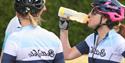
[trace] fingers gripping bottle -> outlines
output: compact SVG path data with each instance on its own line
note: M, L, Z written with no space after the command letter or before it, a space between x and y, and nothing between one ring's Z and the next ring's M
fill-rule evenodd
M78 12L74 10L68 8L62 7L60 7L59 10L58 15L59 17L68 18L70 20L71 20L81 23L87 23L88 19L88 15L84 13L80 12Z

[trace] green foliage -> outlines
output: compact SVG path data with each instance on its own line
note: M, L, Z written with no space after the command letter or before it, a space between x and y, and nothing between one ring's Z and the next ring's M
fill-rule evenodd
M4 0L0 0L0 29L1 27L0 32L0 47L1 45L0 50L2 48L2 44L4 39L4 35L6 27L11 17L12 18L14 16L14 12L12 8L13 6L12 5L13 1L11 0L6 0L6 1Z
M82 12L87 13L89 12L91 7L90 4L90 2L93 0L47 0L46 7L47 7L47 11L43 13L45 14L42 15L42 18L46 21L44 22L43 22L41 26L44 28L48 29L48 30L53 32L59 36L58 19L59 21L58 14L58 10L60 6L62 6L76 10ZM1 45L0 49L2 49L2 45L4 38L5 28L6 30L7 24L8 24L10 19L15 16L15 12L13 6L13 1L15 0L0 0L0 29L1 27L0 32L0 47ZM74 45L85 38L86 36L92 32L91 29L89 29L86 25L74 22L70 22L69 34L69 38L72 46Z
M90 10L90 4L89 6L90 2L91 1L81 0L71 0L73 1L69 0L57 0L55 1L51 0L47 0L47 5L46 3L47 9L46 13L44 13L43 17L46 21L47 22L43 22L42 27L43 27L55 33L59 36L58 19L59 21L58 14L58 10L60 6L66 7L69 8L76 10L80 12L88 13ZM69 39L71 43L72 47L74 45L85 38L89 33L90 35L90 31L89 27L88 29L86 25L75 22L70 22L69 35Z

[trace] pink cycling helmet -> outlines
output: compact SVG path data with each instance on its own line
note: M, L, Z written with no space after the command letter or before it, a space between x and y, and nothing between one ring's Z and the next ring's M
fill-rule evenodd
M121 4L121 3L116 0L94 0L92 4L93 4L93 6L98 12L109 16L110 20L113 22L118 22L123 21L123 20L125 17L125 6Z

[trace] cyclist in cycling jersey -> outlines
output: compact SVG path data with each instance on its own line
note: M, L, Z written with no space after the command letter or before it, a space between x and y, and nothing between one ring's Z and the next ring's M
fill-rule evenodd
M125 6L124 6L119 2L116 0L95 0L92 2L92 6L93 8L89 14L88 27L89 27L95 30L95 32L91 34L86 38L78 44L76 46L72 47L70 45L68 37L68 21L65 19L64 18L60 18L60 25L59 23L60 31L60 38L62 42L64 51L64 58L67 59L73 59L85 54L88 54L88 59L89 63L120 63L120 62L123 56L125 59L125 39L112 28L117 25L124 20L125 16Z
M62 46L61 42L57 36L53 33L43 28L42 28L38 25L40 22L40 17L42 14L46 9L45 4L45 0L15 0L15 2L14 6L17 13L17 16L21 25L20 31L14 32L9 35L6 41L5 46L3 50L2 62L0 63L64 63L63 49Z

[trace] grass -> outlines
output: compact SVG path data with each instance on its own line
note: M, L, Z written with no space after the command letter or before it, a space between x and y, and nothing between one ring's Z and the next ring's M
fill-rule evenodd
M88 63L88 59L87 55L83 55L85 56L82 56L78 58L71 60L67 60L66 63ZM125 59L123 59L121 63L125 63Z

